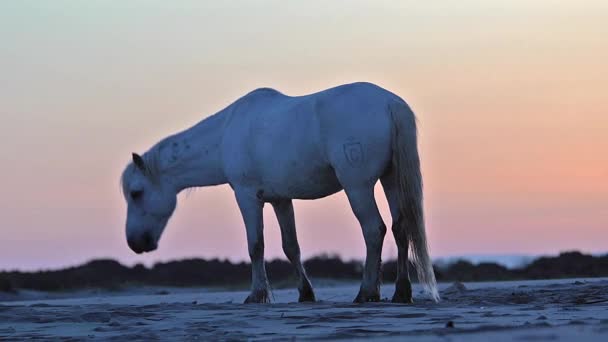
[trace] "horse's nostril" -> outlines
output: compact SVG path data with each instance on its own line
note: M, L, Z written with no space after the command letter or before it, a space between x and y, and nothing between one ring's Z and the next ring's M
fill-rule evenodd
M127 241L128 245L134 252L138 254L142 252L142 250L141 248L135 239L129 238Z
M152 245L153 244L153 240L151 234L147 232L143 234L142 238L142 242L144 246L148 247Z

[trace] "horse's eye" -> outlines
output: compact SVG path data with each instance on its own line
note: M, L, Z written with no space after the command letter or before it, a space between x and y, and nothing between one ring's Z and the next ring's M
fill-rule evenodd
M137 200L142 197L143 193L143 190L135 190L130 192L130 195L133 200Z

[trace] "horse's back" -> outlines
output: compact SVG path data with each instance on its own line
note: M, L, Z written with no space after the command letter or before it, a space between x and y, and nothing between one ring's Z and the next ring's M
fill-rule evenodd
M236 111L238 115L251 116L272 116L276 114L285 117L289 117L302 113L301 109L312 109L305 114L312 115L319 115L342 118L354 118L351 116L370 114L370 109L378 114L378 109L385 109L386 104L391 101L403 101L399 96L374 84L366 82L358 82L338 86L310 94L299 96L289 96L271 88L259 88L250 92L237 101Z
M390 137L391 121L387 111L389 101L401 100L395 95L370 83L355 83L332 88L313 94L294 97L284 95L276 90L264 88L253 91L239 101L227 130L225 162L229 174L237 181L260 187L267 199L280 198L317 198L326 196L341 190L344 182L350 183L377 178L384 172L390 160Z

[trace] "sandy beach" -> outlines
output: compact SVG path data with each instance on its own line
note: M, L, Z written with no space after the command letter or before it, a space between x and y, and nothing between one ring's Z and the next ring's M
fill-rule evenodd
M49 298L45 293L26 293L4 297L0 305L0 340L11 340L37 338L48 339L72 338L86 340L206 340L211 339L234 340L307 339L350 339L367 338L393 340L403 336L420 341L433 340L468 341L473 340L570 340L582 337L586 340L605 340L608 336L608 278L533 281L439 284L443 300L437 305L422 295L420 287L415 287L416 303L412 305L399 305L386 302L363 304L350 303L357 291L357 284L336 284L317 287L318 303L296 304L297 290L274 290L273 304L241 304L247 293L242 291L229 292L205 289L144 288L114 292L81 292L60 294L61 298ZM383 298L392 294L392 286L387 284L382 289Z

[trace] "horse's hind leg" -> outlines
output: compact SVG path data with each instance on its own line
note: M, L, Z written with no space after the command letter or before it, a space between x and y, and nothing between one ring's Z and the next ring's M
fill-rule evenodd
M354 302L361 302L380 301L380 277L381 255L383 240L386 232L386 228L383 222L375 201L374 194L373 185L366 184L358 187L345 189L348 198L352 209L362 228L367 251L363 278L360 290Z
M291 200L283 200L285 201L273 202L272 204L280 226L281 232L283 250L285 254L294 267L298 278L299 302L315 302L315 296L312 287L301 262L300 251L296 233L293 205Z
M397 275L394 294L392 298L392 302L399 303L412 303L412 290L408 270L408 242L405 230L405 225L408 222L403 222L400 214L398 196L398 184L395 175L391 172L381 178L381 182L390 208L392 219L392 231L398 250L397 271Z

